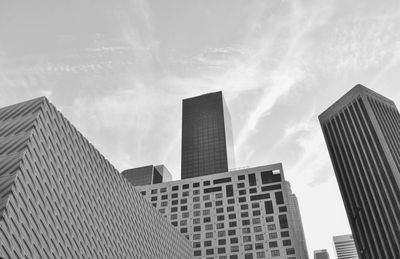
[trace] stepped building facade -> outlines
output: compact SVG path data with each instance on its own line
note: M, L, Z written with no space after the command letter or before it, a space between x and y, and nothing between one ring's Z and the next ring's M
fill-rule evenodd
M157 258L183 259L192 258L193 251L189 242L118 172L46 98L39 98L29 101L0 109L0 257L5 258L124 258L152 259Z

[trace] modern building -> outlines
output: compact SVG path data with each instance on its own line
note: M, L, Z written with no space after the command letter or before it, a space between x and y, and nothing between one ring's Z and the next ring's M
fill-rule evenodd
M321 249L323 250L315 250L314 253L314 259L327 259L331 258L329 256L329 254L326 249Z
M365 259L385 259L400 258L400 115L393 101L361 85L357 85L319 116L320 122L342 196L356 245L359 252L359 257Z
M149 166L145 166L137 168L128 169L122 172L122 174L129 182L135 186L155 184L170 181L172 180L172 175L164 165L159 165L155 166L150 164Z
M194 258L243 259L262 258L291 259L303 259L308 258L306 246L297 204L288 184L285 180L281 163L264 166L190 178L178 181L136 187L161 214L167 219L193 244Z
M193 251L189 242L110 164L46 98L42 97L0 109L0 258L126 258L149 259L158 258L181 259L192 258Z
M359 259L358 255L354 240L352 235L341 235L339 236L335 236L333 237L334 247L337 259Z
M233 142L230 116L223 97L222 92L215 92L183 100L182 123L182 139L181 162L181 178L184 179L217 173L225 172L234 167L234 157Z

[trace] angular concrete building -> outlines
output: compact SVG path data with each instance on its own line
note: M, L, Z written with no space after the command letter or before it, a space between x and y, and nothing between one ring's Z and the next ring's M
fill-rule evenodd
M364 259L385 259L400 258L400 115L393 101L361 85L357 85L319 116L320 122L342 196L353 235L360 257Z
M0 109L0 258L103 258L152 259L157 258L184 259L192 257L193 251L189 242L159 213L132 186L68 121L46 98L40 98Z
M270 165L196 177L177 181L136 187L148 200L167 219L193 244L195 258L212 259L254 259L259 258L294 259L307 259L308 257L300 214L297 203L284 176L282 164Z
M182 121L182 139L181 162L181 179L217 173L226 172L229 168L233 168L235 163L234 158L233 141L230 115L221 92L215 92L183 100Z
M314 253L314 259L330 259L329 254L326 249L321 249L323 250L315 250Z

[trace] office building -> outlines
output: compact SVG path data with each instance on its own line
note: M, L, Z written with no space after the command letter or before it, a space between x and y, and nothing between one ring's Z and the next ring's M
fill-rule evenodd
M281 163L264 166L190 178L178 181L136 187L161 214L167 219L192 243L195 258L241 259L264 258L289 259L308 259L301 223L300 214L289 184L285 180Z
M193 251L189 242L118 172L46 98L40 98L0 109L0 258L72 258L76 259L99 258L124 258L151 259L156 258L183 259L192 258Z
M400 258L400 123L400 115L393 101L361 85L357 85L319 116L320 122L342 196L353 235L361 259L385 259Z
M352 235L341 235L339 236L335 236L333 237L334 247L337 259L359 259L358 255L354 240Z
M183 100L182 123L182 139L181 162L181 179L193 177L197 177L210 174L225 172L234 167L234 154L230 116L223 97L222 92L215 92Z
M149 166L145 166L137 168L129 169L122 172L122 174L129 182L135 186L148 185L160 183L170 181L172 180L172 175L164 165L159 165L155 166L150 164Z
M330 258L329 256L329 252L328 254L327 250L323 249L322 250L318 250L314 251L314 259L328 259Z

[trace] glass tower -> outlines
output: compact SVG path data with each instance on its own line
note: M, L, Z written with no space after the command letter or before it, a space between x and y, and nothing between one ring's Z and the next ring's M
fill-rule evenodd
M380 95L361 85L357 85L323 113L319 117L334 169L360 258L367 259L377 259L400 258L400 143L400 115L393 101Z
M230 116L225 103L221 92L215 92L183 100L182 127L181 178L183 179L224 172L227 172L229 167L234 167L233 145Z

